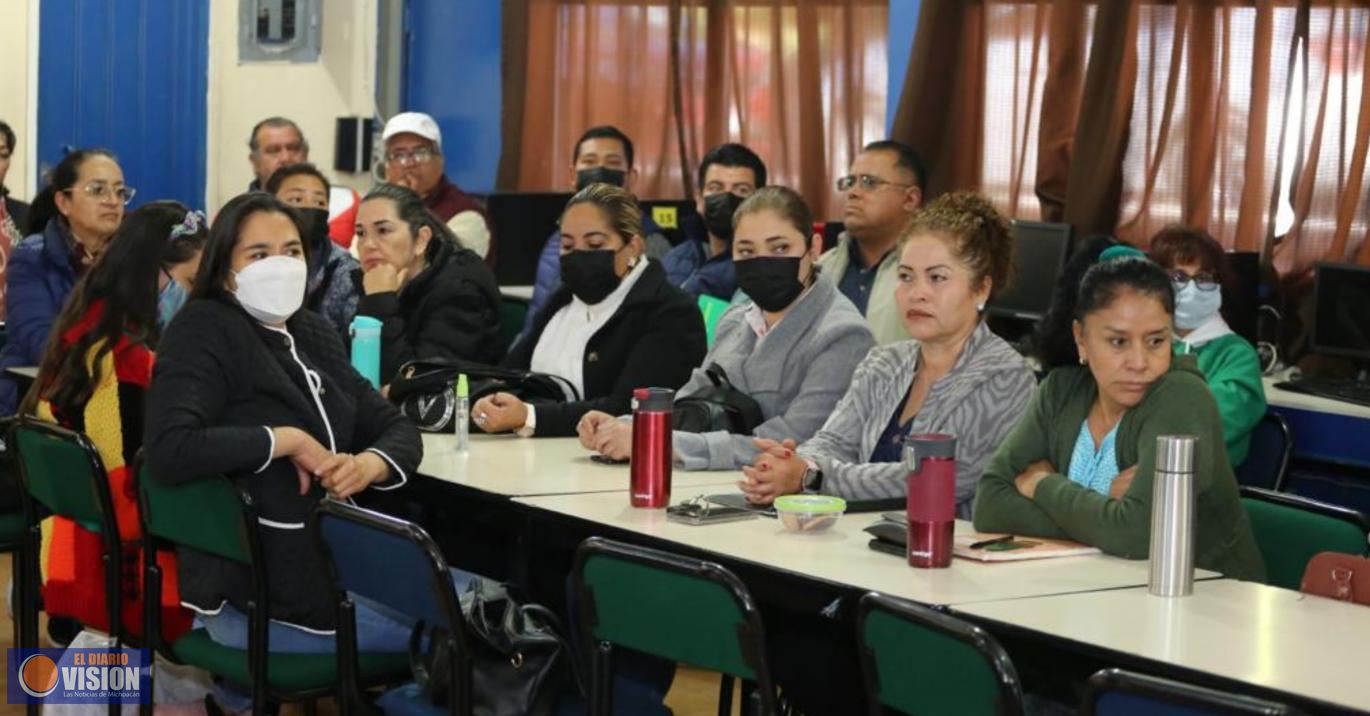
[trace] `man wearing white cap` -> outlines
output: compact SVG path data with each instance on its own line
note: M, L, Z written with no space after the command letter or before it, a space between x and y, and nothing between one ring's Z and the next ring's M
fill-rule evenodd
M425 113L405 112L396 115L387 122L383 131L385 178L387 182L408 187L420 195L428 209L452 230L462 245L486 259L487 264L493 264L494 254L491 238L492 232L482 206L478 200L462 191L445 176L440 129L434 119Z

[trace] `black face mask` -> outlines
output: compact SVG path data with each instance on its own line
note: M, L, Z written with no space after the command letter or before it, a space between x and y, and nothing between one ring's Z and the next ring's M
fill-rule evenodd
M615 273L614 260L617 252L612 250L574 250L560 256L560 271L562 283L569 288L572 294L587 304L592 305L598 304L617 288L622 279Z
M757 257L733 262L738 286L762 311L777 312L786 308L803 292L805 285L798 279L798 270L803 257Z
M624 186L626 182L626 171L614 169L603 166L577 170L576 190L579 191L594 183L605 183L620 187Z
M711 195L705 198L705 204L704 219L706 227L710 234L725 241L731 241L733 237L733 214L745 199L730 192L725 192Z
M304 233L303 239L307 245L308 255L308 262L312 275L315 269L323 265L327 258L329 237L328 210L315 208L297 208L296 210L302 218L301 227Z

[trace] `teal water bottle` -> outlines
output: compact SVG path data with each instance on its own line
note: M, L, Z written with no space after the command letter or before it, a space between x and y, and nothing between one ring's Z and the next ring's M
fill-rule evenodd
M380 388L380 355L382 322L374 318L360 315L355 317L350 327L352 337L351 358L353 367L376 388Z

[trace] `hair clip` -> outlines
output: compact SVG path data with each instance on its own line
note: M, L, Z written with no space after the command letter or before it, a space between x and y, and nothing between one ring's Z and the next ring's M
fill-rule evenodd
M186 213L184 218L180 223L173 227L170 233L169 239L173 240L181 236L190 236L195 234L204 226L208 223L204 213L198 210L191 210Z

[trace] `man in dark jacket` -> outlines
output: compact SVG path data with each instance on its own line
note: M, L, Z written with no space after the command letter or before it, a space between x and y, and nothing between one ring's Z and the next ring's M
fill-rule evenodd
M249 160L252 166L254 178L248 187L249 192L263 190L271 176L277 169L289 165L308 162L309 145L298 125L292 120L277 115L262 120L254 126L249 138Z
M698 185L696 189L696 209L703 222L687 222L685 226L688 233L686 240L666 254L662 261L669 282L693 296L708 295L729 302L737 289L731 251L733 214L744 199L766 183L766 166L753 151L741 144L729 143L713 148L704 156L698 171Z

